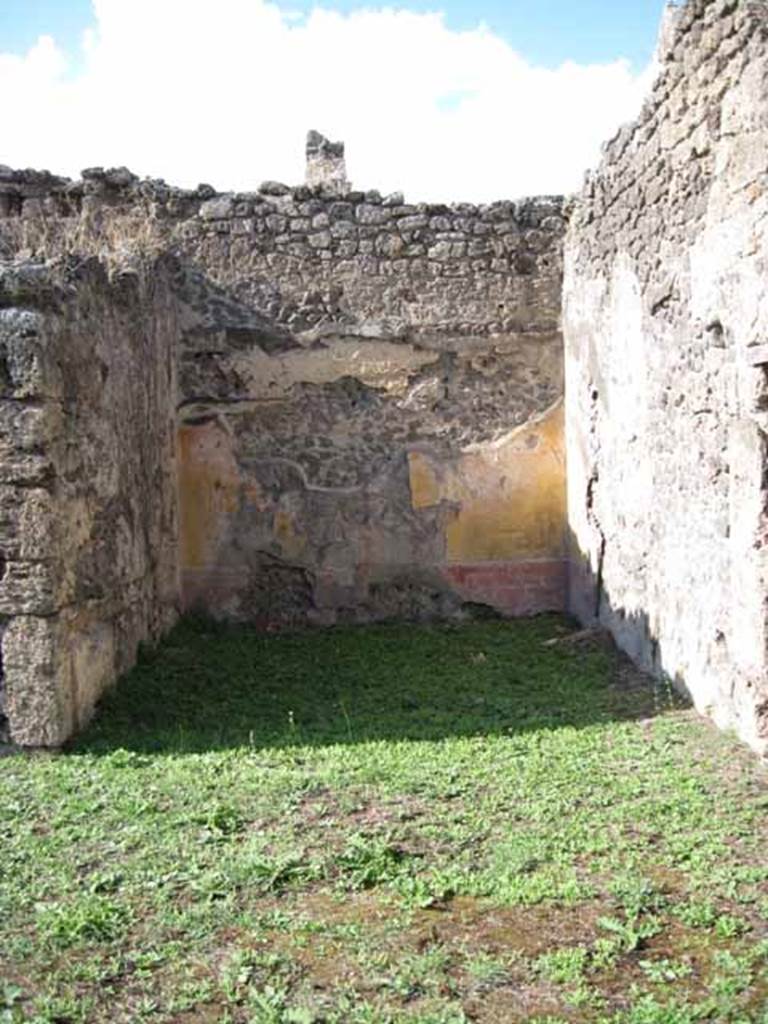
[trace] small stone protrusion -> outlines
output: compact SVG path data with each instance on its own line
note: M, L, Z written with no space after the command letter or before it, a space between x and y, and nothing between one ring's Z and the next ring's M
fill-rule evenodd
M306 184L310 187L321 187L341 195L349 192L351 187L346 174L345 147L343 142L332 142L320 133L311 129L307 134L306 149Z

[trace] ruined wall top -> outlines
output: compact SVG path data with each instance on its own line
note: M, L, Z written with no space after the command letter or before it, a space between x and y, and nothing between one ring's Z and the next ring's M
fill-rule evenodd
M310 181L309 167L305 184L292 185L272 180L265 181L255 190L220 191L206 182L192 189L175 186L160 178L141 178L125 167L110 168L96 167L83 169L79 180L32 168L16 169L0 164L0 218L71 217L99 206L111 207L149 204L152 215L179 218L198 215L204 220L221 220L236 216L247 216L244 204L280 207L292 212L294 205L314 200L334 200L339 198L339 182L318 177ZM368 223L381 223L401 216L450 214L480 219L516 221L518 226L531 226L533 220L561 214L564 201L563 196L543 195L479 204L461 201L408 203L401 191L386 195L375 189L354 189L346 180L343 199L355 205L383 207L391 211ZM356 211L365 224L366 211ZM344 147L341 142L328 145Z
M659 73L636 121L624 125L604 146L602 165L587 174L583 192L570 211L570 236L579 243L580 259L602 261L605 270L618 251L626 249L643 263L640 273L666 276L654 250L646 248L649 239L674 228L678 241L690 236L694 224L704 215L704 203L712 175L721 175L723 168L715 166L714 147L719 138L741 129L741 114L727 98L746 70L761 61L768 33L768 2L764 0L691 0L667 7L661 24L656 55ZM635 230L641 211L658 215L644 234ZM756 96L761 86L753 69L750 101L756 110Z
M254 192L218 192L206 183L191 189L174 188L161 179L140 179L125 168L89 168L77 182L42 171L0 169L0 258L53 258L62 253L117 254L174 251L260 314L296 333L313 329L397 339L504 336L512 343L523 334L557 334L565 221L562 197L542 197L477 205L466 203L408 203L402 195L352 189L342 195L327 183L293 186L267 180Z

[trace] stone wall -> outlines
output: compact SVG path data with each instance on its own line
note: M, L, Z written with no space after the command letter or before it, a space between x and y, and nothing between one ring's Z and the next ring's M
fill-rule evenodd
M142 271L109 273L96 259L49 264L0 264L0 647L3 655L0 685L0 733L25 746L57 746L86 721L102 690L133 662L139 643L157 638L173 621L178 601L176 479L175 475L176 303L170 288L174 267L168 260Z
M188 257L243 303L273 319L277 332L223 326L216 309L203 327L186 330L181 370L182 559L185 601L231 617L271 622L334 622L394 616L441 617L460 612L464 602L486 603L509 614L564 606L564 459L561 424L562 352L558 323L561 221L559 203L503 204L486 210L414 208L370 194L341 201L303 198L293 192L267 217L283 234L263 236L231 236L241 221L231 204L211 199L186 229ZM238 252L236 277L222 262L222 232ZM305 236L310 216L316 232Z
M766 439L768 404L768 195L766 169L768 146L768 5L748 0L693 0L668 12L660 40L661 74L639 120L613 139L573 210L566 246L564 301L570 523L574 541L573 608L586 622L597 617L638 662L689 691L698 707L763 751L768 747L768 689L766 685L767 526Z
M332 183L292 188L268 181L256 194L216 194L208 185L188 193L157 182L140 182L128 172L95 170L73 183L28 171L0 176L0 247L37 256L64 251L118 251L135 244L177 253L185 265L175 285L181 303L180 402L181 561L184 603L219 615L271 623L327 623L402 615L424 617L461 614L466 604L483 603L509 614L563 608L566 582L564 446L562 432L562 344L559 330L564 222L561 199L502 202L485 207L417 205Z

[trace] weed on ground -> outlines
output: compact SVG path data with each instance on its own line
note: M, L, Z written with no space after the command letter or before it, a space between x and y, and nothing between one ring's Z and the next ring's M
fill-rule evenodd
M456 627L383 626L276 636L185 622L108 695L88 732L63 754L0 758L0 1023L77 1024L96 1022L219 1022L223 1024L414 1024L599 1022L603 1024L768 1024L768 788L765 771L753 756L640 675L602 641L567 642L568 623L548 616L518 623L485 622Z

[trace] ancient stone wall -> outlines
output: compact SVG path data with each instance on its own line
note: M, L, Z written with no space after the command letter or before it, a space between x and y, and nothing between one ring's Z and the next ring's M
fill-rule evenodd
M563 219L561 199L502 202L487 207L410 205L400 197L340 188L338 181L294 188L267 182L257 194L217 194L207 185L188 193L157 182L140 182L127 172L92 170L77 183L33 173L7 173L0 185L0 247L39 256L70 249L117 252L132 245L175 251L184 262L175 287L181 304L180 405L181 560L184 602L221 616L280 623L362 620L390 616L443 616L461 612L466 603L485 603L509 614L563 608L565 591L565 498L560 315Z
M101 691L133 662L139 643L154 639L173 622L178 601L175 433L177 317L170 285L174 269L170 260L138 271L109 274L98 260L71 260L48 266L30 263L0 264L0 648L3 656L0 684L0 733L26 746L57 746L86 721Z
M393 616L444 616L459 611L464 602L483 602L509 613L562 607L564 591L564 459L559 401L562 391L562 352L558 324L561 221L559 203L504 204L487 210L414 208L370 194L339 202L293 194L268 200L267 218L281 234L231 236L241 221L233 204L211 199L186 229L185 252L244 304L269 315L283 332L257 341L247 327L224 326L215 311L204 328L186 330L181 368L182 565L186 601L250 620L330 622ZM222 266L226 234L238 258Z
M574 541L573 608L585 620L599 619L642 665L688 689L698 707L760 749L768 748L768 690L766 686L767 525L766 450L768 384L768 177L768 5L750 0L693 0L668 12L660 42L661 74L639 120L613 139L574 209L566 245L564 311L570 523Z

